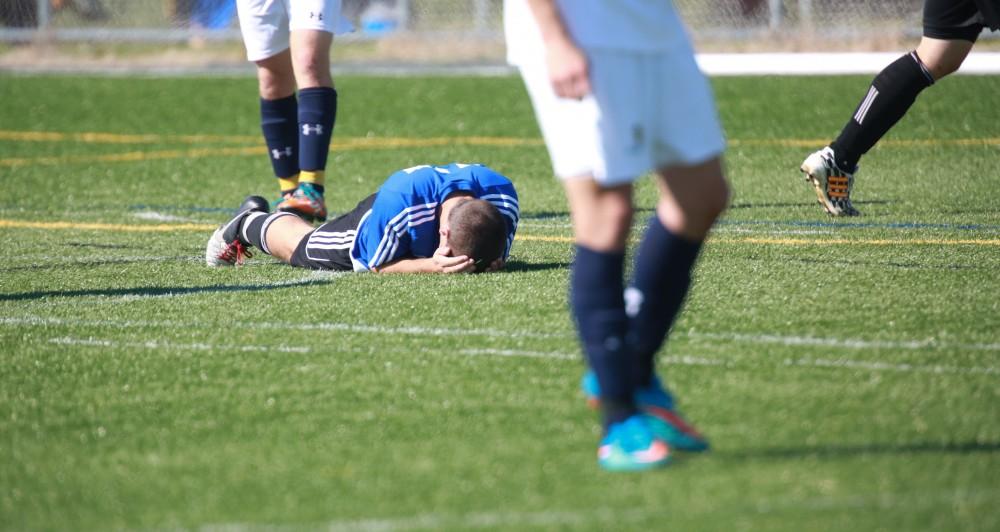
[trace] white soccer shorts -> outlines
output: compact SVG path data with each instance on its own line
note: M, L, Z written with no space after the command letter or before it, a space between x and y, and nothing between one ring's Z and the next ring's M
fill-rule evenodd
M248 61L258 61L271 57L289 48L290 31L298 30L315 30L338 34L350 32L353 28L349 21L341 16L341 0L236 0L241 31L247 51Z
M657 53L601 50L587 51L592 94L579 101L560 98L554 93L544 61L538 61L520 68L551 158L554 172L560 178L591 176L601 185L612 186L631 182L649 171L672 166L686 166L704 162L723 153L725 143L708 81L699 69L689 48L683 47L676 50Z

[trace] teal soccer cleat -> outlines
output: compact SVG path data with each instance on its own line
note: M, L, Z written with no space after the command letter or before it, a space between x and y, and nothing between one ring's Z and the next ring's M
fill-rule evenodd
M675 408L672 396L664 387L658 377L654 376L651 385L636 392L634 398L637 404L650 418L649 425L654 434L675 449L690 452L701 452L709 449L709 441L702 435L679 414ZM600 388L596 375L593 371L588 371L583 377L581 385L589 405L594 408L598 408L600 404Z
M635 414L622 422L611 425L598 450L598 463L605 470L617 472L644 471L665 466L670 460L669 446L655 435L651 427L651 416L643 414Z

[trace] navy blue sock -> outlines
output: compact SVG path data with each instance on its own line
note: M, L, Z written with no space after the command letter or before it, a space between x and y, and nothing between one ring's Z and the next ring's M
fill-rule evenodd
M595 372L601 389L601 399L605 428L611 424L623 421L636 412L633 397L635 387L633 382L634 360L624 340L628 327L628 319L625 313L622 287L624 252L607 253L594 251L578 245L571 272L570 289L570 305L588 363Z
M326 166L332 134L336 117L337 103L337 93L332 87L313 87L299 90L298 121L299 147L299 166L302 171L323 171Z
M260 99L261 123L262 129L275 175L281 178L289 178L299 173L299 159L298 106L296 96L291 96L275 100Z
M671 232L654 215L649 222L647 230L636 253L633 281L625 293L626 308L630 321L628 339L637 359L635 380L639 387L647 386L653 377L655 356L662 344L679 311L690 286L691 271L701 248L701 242L693 242Z

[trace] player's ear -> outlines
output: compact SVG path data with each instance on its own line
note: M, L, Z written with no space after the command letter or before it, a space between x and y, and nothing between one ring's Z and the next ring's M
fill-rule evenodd
M450 236L450 228L446 226L442 225L439 230L439 246L445 246L448 244L448 240Z

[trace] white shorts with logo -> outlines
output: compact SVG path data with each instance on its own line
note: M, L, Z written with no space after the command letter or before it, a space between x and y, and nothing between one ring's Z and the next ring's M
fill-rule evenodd
M600 184L610 186L631 182L649 171L672 166L686 166L704 162L723 153L725 143L708 81L697 65L689 47L662 52L643 52L600 50L587 50L592 94L579 101L560 98L554 93L544 61L519 65L552 161L554 172L560 178L591 176Z
M336 34L340 34L353 31L352 24L341 15L341 0L236 0L241 31L247 51L248 61L258 61L271 57L289 48L290 31L298 30L316 30Z

